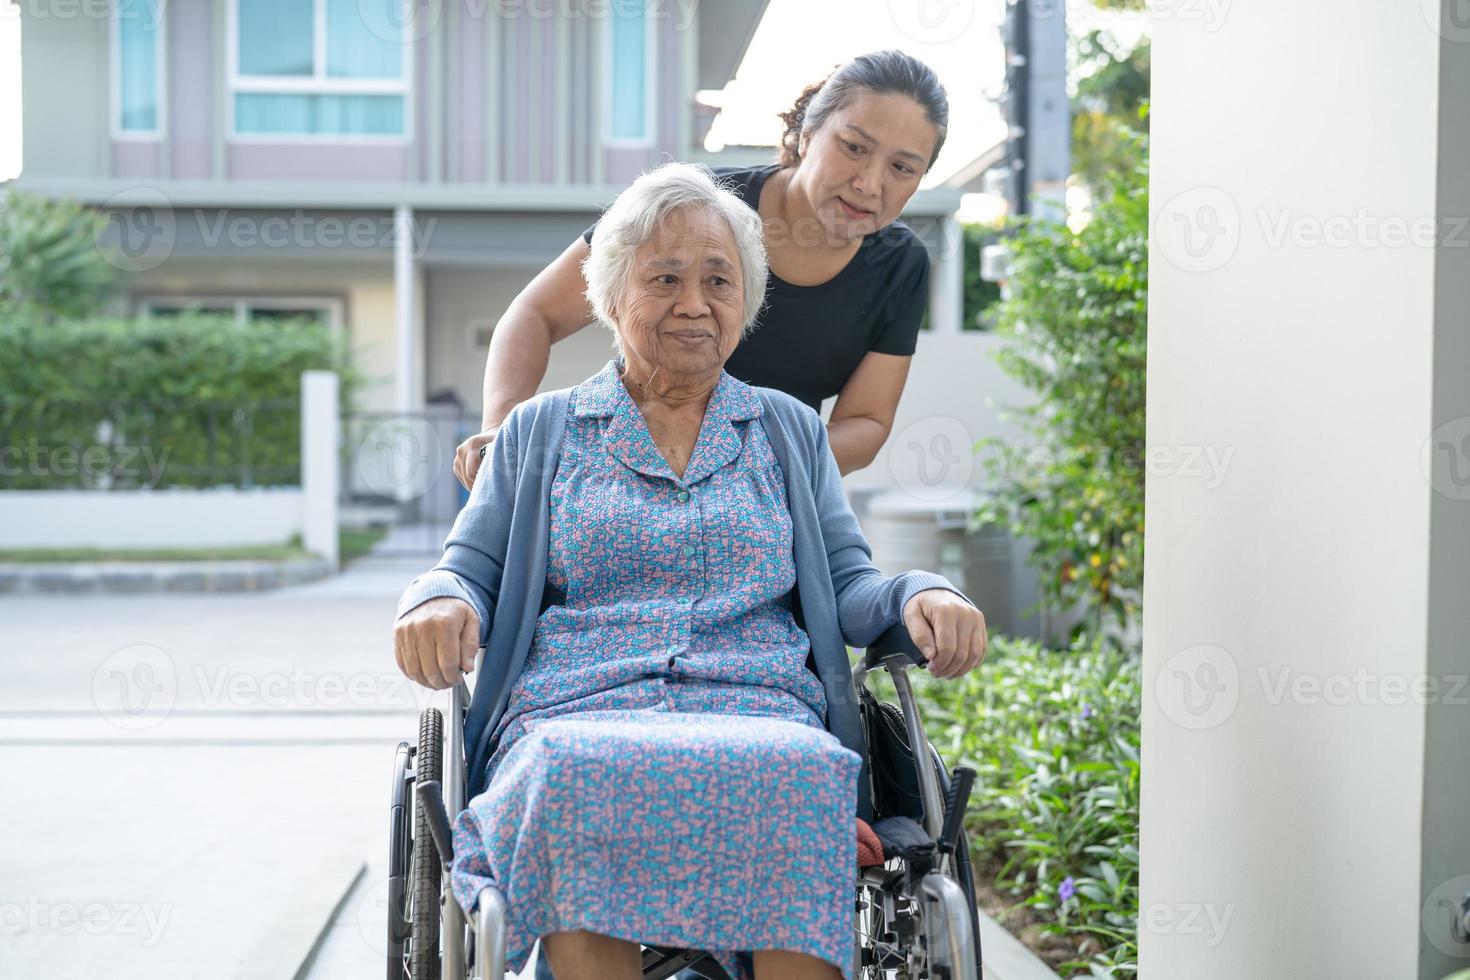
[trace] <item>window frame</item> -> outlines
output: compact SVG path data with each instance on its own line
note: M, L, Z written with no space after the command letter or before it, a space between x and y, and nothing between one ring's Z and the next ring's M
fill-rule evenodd
M341 334L344 324L344 303L343 298L318 294L298 296L275 294L182 294L151 293L134 296L134 314L145 319L158 310L186 311L202 305L223 306L227 305L231 308L234 325L238 328L248 328L250 311L254 309L312 309L325 314L325 323L334 334Z
M239 0L227 0L226 55L226 135L231 142L260 144L357 145L403 146L413 142L415 129L414 85L416 39L412 34L412 21L406 17L402 20L403 54L400 78L334 78L327 75L327 45L326 0L313 0L313 74L309 76L245 75L239 71ZM313 133L243 133L236 130L236 96L241 94L370 95L397 95L403 98L403 132L398 135ZM415 0L399 0L406 12Z
M601 134L603 146L614 148L647 149L657 144L657 87L659 79L657 50L659 17L650 15L649 5L643 5L645 35L644 48L644 125L645 137L616 137L612 134L613 118L614 62L613 23L617 0L609 4L609 15L602 19L601 66Z
M153 130L124 129L122 122L121 62L122 54L120 8L139 0L108 0L109 37L110 127L112 139L118 141L156 142L166 139L168 134L168 109L169 105L167 83L168 37L168 12L170 5L166 0L153 0L160 15L154 41L155 123Z

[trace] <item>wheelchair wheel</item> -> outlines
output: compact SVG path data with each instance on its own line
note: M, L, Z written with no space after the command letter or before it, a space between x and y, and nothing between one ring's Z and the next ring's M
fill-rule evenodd
M411 980L439 980L441 974L439 941L440 937L441 862L431 834L427 817L420 805L414 804L412 861L408 892L410 934L408 940L407 958ZM431 707L421 714L418 741L415 753L415 779L443 781L443 720L439 710Z

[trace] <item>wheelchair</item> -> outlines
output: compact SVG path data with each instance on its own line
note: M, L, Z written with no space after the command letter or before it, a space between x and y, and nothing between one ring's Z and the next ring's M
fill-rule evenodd
M872 783L875 832L883 846L884 863L856 868L852 973L855 980L981 980L982 970L974 882L962 821L975 773L958 766L952 776L923 732L907 669L926 662L902 622L886 630L853 665ZM454 853L449 815L465 808L466 765L462 733L470 694L463 679L449 691L449 725L437 706L421 713L417 741L400 743L396 748L390 810L389 894L387 932L387 980L501 980L505 975L505 896L493 885L481 889L469 922L446 885ZM661 980L676 975L732 980L705 951L643 945L643 980ZM891 677L900 705L879 701L867 687L867 674L881 668Z

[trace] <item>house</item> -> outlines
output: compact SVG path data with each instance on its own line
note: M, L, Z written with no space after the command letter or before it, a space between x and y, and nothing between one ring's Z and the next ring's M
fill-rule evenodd
M705 153L700 144L713 116L693 95L724 86L739 65L767 3L761 0L204 0L76 0L75 17L27 7L22 26L24 162L16 187L43 195L75 198L105 210L129 280L130 310L159 316L186 307L226 310L242 320L296 314L312 315L346 333L364 372L380 382L362 394L365 409L406 414L449 395L477 419L484 359L493 327L513 296L641 171L669 158L717 164L764 161L770 150ZM941 248L958 196L942 188L917 195L905 216L926 233L937 262L931 318L935 331L959 333L961 276L958 252ZM611 356L608 334L590 329L557 346L544 388L576 383Z

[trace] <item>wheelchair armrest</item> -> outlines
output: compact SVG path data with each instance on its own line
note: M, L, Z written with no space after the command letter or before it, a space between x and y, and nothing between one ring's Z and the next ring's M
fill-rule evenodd
M924 666L928 661L912 638L905 623L899 622L888 628L872 643L865 649L864 662L867 669L872 670L878 668L885 659L897 655L906 655L915 666Z

